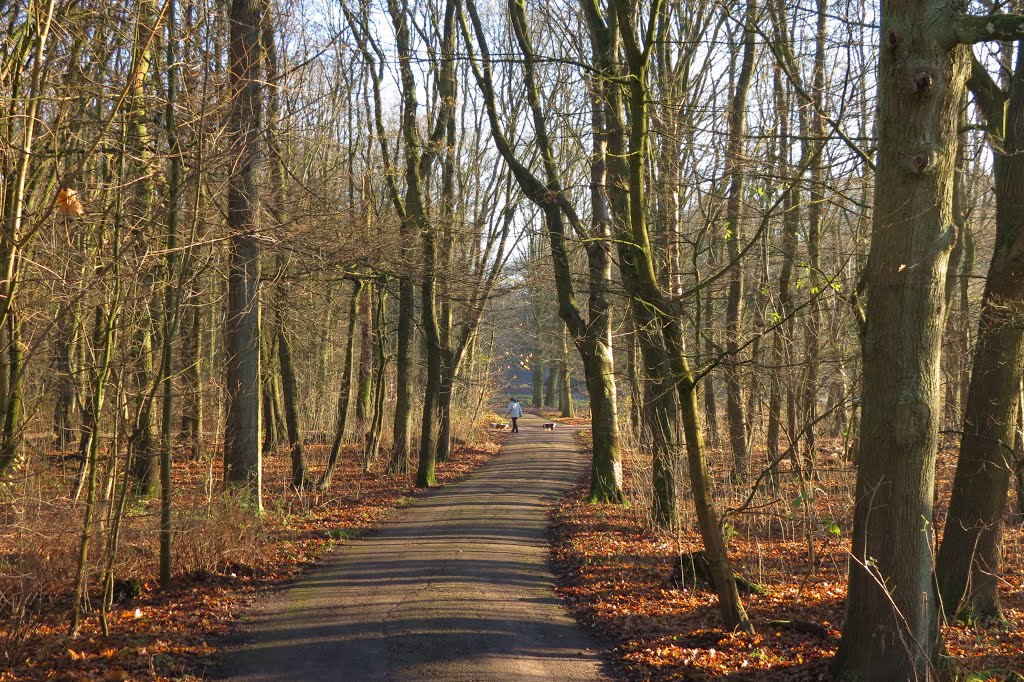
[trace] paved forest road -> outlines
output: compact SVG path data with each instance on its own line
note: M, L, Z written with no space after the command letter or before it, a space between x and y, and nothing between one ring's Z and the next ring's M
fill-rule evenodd
M574 448L571 428L543 431L541 419L525 414L518 434L513 434L503 451L469 480L429 492L383 527L354 542L287 591L273 598L245 628L244 641L228 649L224 674L234 680L443 680L447 681L592 680L610 679L592 641L559 606L552 592L553 578L546 565L546 511L571 486L586 463Z

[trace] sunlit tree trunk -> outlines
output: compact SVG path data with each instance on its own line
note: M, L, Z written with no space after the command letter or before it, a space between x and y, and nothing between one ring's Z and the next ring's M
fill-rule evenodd
M336 413L336 424L333 442L326 469L319 482L317 487L323 491L330 487L333 474L340 456L346 428L351 394L356 327L359 322L359 312L363 306L362 302L365 298L363 281L359 279L354 279L349 311L344 357Z
M550 248L559 313L581 357L591 403L593 447L589 501L622 503L625 498L622 488L622 470L613 361L610 306L611 274L610 226L591 236L586 248L589 286L588 319L584 320L576 299L567 240L566 221L579 231L584 231L582 223L563 192L548 132L535 72L536 55L531 45L524 3L519 0L509 2L509 12L516 44L524 58L523 69L527 101L544 170L544 181L535 175L517 158L499 121L488 49L483 28L473 0L467 1L473 32L481 48L480 63L471 63L483 97L494 142L526 197L542 211ZM465 25L463 31L468 43L469 28Z
M740 260L740 247L743 231L742 203L744 199L745 169L743 161L745 147L747 100L753 75L756 54L755 27L757 8L754 0L747 0L742 38L743 51L735 88L729 107L729 130L725 163L725 174L729 182L726 206L726 237L727 257L730 264L726 313L726 358L724 364L727 399L727 416L730 445L733 453L734 473L738 480L746 480L750 473L749 455L747 443L747 419L750 415L745 415L742 396L742 378L738 358L744 297L744 268Z
M244 490L258 510L262 505L262 464L259 438L261 433L260 366L260 265L258 241L259 207L257 175L260 159L259 144L262 115L261 23L262 3L257 0L232 0L230 10L229 80L232 98L228 129L234 160L228 178L228 225L230 232L227 311L225 330L226 391L228 400L224 437L224 467L226 484L230 487Z
M866 328L863 339L863 389L857 481L846 615L834 669L839 680L930 679L935 675L931 663L939 643L936 600L932 572L932 527L936 453L941 419L940 355L945 314L945 279L949 253L955 237L951 203L955 162L958 112L969 69L968 51L950 40L951 26L934 16L953 18L954 6L947 0L889 0L883 9L878 76L878 144L871 242L867 274Z
M1002 564L1003 521L1015 459L1014 450L1024 355L1024 198L1020 189L1024 186L1024 46L1022 42L1009 93L1004 95L976 62L970 83L982 107L993 137L996 209L996 244L987 275L964 418L959 458L943 537L936 560L936 577L944 610L951 618L960 615L983 619L1000 617L999 580Z

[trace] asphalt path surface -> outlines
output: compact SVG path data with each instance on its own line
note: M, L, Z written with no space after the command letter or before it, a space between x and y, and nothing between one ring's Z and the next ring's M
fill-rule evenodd
M542 430L542 419L526 414L502 451L478 472L461 483L429 491L387 523L346 547L289 589L271 597L245 624L239 640L227 649L222 676L246 681L293 680L474 680L609 680L609 672L595 645L560 606L553 593L554 579L546 564L548 510L572 486L587 463L575 448L570 427Z

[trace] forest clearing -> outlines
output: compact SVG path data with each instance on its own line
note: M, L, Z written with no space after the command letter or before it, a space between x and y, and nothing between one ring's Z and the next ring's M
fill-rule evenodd
M583 632L555 608L551 571L539 564L536 514L528 538L492 523L555 506L554 553L568 607L607 637L630 677L830 676L840 682L1020 679L1024 493L1024 10L1019 1L887 0L506 0L13 0L0 5L0 676L148 678L204 677L221 647L205 634L236 630L244 598L283 582L298 596L316 576L295 573L316 558L333 571L378 546L394 555L393 525L408 524L400 537L462 573L401 583L437 611L396 621L334 610L318 637L386 641L389 655L363 658L410 676L471 675L472 661L412 621L437 620L485 648L493 675L561 677L575 659L597 665ZM482 575L415 518L432 511L471 549L491 541L517 559ZM518 615L507 625L451 615L461 591ZM530 504L516 505L501 459L530 461L552 454L544 479L513 478ZM558 504L560 495L582 450L589 465L583 490ZM488 637L523 622L523 651L505 651ZM473 475L461 487L440 485L473 470L494 489L494 510ZM332 553L357 528L380 529ZM587 433L580 451L568 444L567 427ZM475 489L471 505L448 503ZM516 601L514 588L542 589Z

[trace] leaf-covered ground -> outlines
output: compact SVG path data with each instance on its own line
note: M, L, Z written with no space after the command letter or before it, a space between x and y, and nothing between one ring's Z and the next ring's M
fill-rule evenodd
M757 635L735 634L721 630L716 598L711 591L690 586L681 590L672 585L673 561L681 553L701 549L690 516L683 510L683 531L672 537L650 530L643 501L650 462L634 455L626 459L626 483L633 507L586 504L586 486L579 487L552 515L552 561L560 580L559 594L578 620L609 644L626 680L701 680L718 677L738 681L790 681L829 679L828 666L838 644L846 593L849 503L845 480L823 481L804 499L794 492L758 502L758 510L732 516L725 526L731 558L737 571L766 588L766 594L743 597ZM945 626L945 644L964 672L974 673L977 680L1008 680L1024 669L1024 529L1008 528L1002 596L1007 622L991 626ZM728 481L721 476L716 494L723 509L742 496L742 491L728 491ZM955 465L955 453L943 453L940 491L948 496L948 480ZM590 447L585 430L579 432L581 447ZM813 560L809 560L809 546L813 546Z
M0 541L4 619L0 623L0 680L139 680L201 679L214 658L218 637L229 631L251 596L283 584L349 539L360 534L415 498L410 476L383 474L384 461L367 473L351 453L345 453L329 493L297 493L288 488L290 464L286 454L264 459L265 512L258 520L242 508L207 493L210 481L219 481L220 473L202 461L175 464L175 508L179 531L175 537L175 587L165 593L155 587L156 500L132 506L118 562L118 577L139 579L142 594L120 594L108 617L109 635L103 635L98 613L87 614L78 637L69 640L70 586L65 583L71 565L68 549L77 547L82 507L56 495L39 509L22 499L22 509L8 509ZM53 552L40 552L35 564L41 571L51 564L59 574L53 583L42 583L27 596L16 594L13 551L24 550L28 533L53 542ZM482 443L458 446L451 460L438 466L438 483L452 483L478 468L499 450L501 434L490 434ZM66 483L55 458L34 474L54 485ZM308 446L311 467L318 472L329 446ZM58 513L64 514L60 533L49 534ZM24 616L7 618L21 600L25 607ZM96 533L101 553L105 530L99 526ZM93 605L99 603L98 587L91 591ZM36 501L48 498L45 490L37 490Z

